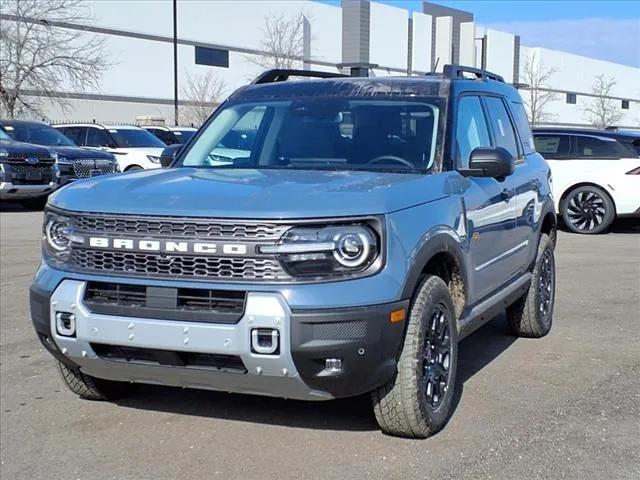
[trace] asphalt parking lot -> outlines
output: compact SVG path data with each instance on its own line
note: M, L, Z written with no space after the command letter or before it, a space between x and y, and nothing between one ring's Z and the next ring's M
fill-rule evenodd
M25 212L6 206L0 214L1 285L0 336L0 430L2 479L167 479L182 478L260 479L463 478L586 478L640 479L640 226L627 222L616 225L613 233L594 237L560 233L557 251L558 284L554 326L550 335L540 340L516 339L508 335L504 319L499 317L462 342L457 405L453 418L441 433L424 441L395 439L379 433L366 398L314 403L147 386L141 387L134 397L113 404L81 401L67 390L57 376L52 358L41 348L32 329L28 311L28 285L39 260L41 212Z

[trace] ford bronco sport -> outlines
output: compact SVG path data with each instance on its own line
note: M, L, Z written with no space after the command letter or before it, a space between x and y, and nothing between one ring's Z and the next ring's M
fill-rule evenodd
M442 428L452 413L459 340L505 309L511 330L518 336L541 337L551 330L555 290L554 247L556 226L548 166L535 149L518 92L493 73L448 65L443 74L402 78L358 78L310 71L269 71L230 96L177 155L169 168L77 181L51 196L44 220L43 260L31 288L32 319L41 342L55 357L68 388L86 399L111 399L128 392L132 383L149 383L310 400L323 400L370 393L376 417L383 432L408 437L426 437ZM316 76L320 79L289 80L293 76Z

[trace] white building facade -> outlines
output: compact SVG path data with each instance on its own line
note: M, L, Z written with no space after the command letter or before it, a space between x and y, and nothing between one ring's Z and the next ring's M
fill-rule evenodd
M523 68L528 55L535 54L545 66L556 70L547 87L557 93L548 108L548 123L568 125L588 125L584 109L593 99L591 92L596 76L603 74L617 81L610 95L622 116L617 126L640 128L640 69L552 50L524 46L517 35L483 28L475 24L472 13L425 2L421 13L367 0L342 0L340 7L308 0L235 0L193 1L177 0L175 15L177 31L177 61L179 112L186 102L184 86L190 79L211 71L225 84L227 93L248 82L264 69L257 64L269 56L264 43L267 18L292 19L303 15L303 48L296 67L315 70L340 71L346 65L367 65L371 76L394 75L422 75L431 71L441 71L444 64L457 63L487 69L503 76L505 80L525 90ZM139 116L163 117L168 124L174 124L174 3L170 0L87 0L86 4L94 19L91 25L53 23L50 28L71 28L104 38L106 56L111 64L96 91L79 92L60 84L60 95L69 98L69 108L65 111L52 104L46 113L48 121L132 122ZM4 15L2 21L11 21Z

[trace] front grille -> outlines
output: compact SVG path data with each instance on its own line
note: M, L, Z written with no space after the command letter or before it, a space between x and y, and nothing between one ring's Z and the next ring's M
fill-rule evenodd
M87 283L84 296L84 303L91 312L108 315L174 320L197 321L216 323L236 323L243 315L247 292L230 290L194 289L162 287L91 281Z
M18 162L8 162L12 176L12 183L17 184L42 184L49 183L53 178L53 171L52 169L54 162L42 162L35 164L30 164L23 161Z
M91 347L100 358L107 360L139 364L148 365L157 365L212 370L233 373L247 373L246 368L240 357L231 355L201 353L165 350L112 345L95 343L90 343Z
M242 222L187 218L183 219L173 218L152 218L122 216L116 217L97 215L82 215L74 218L75 227L81 232L141 235L152 235L156 237L174 237L187 236L198 238L261 239L259 240L279 239L284 232L290 227L286 225L254 222Z
M76 177L81 178L88 178L96 175L113 173L115 172L114 165L115 165L112 161L105 159L82 159L74 161L73 165L73 169Z
M70 260L73 267L81 270L97 272L120 272L130 274L157 277L177 277L184 278L188 277L206 279L253 280L285 280L290 278L277 260L268 258L222 258L198 256L178 255L164 258L161 254L95 250L80 248L74 248Z

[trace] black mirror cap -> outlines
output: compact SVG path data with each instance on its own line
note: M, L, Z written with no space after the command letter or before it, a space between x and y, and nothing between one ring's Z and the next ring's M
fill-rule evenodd
M459 171L463 176L474 177L489 177L498 179L502 179L513 174L515 167L515 159L509 151L502 147L477 147L471 152L468 169L460 169Z
M183 145L181 144L174 144L165 148L162 152L160 158L160 163L163 168L169 167L173 162L177 156L181 149Z

